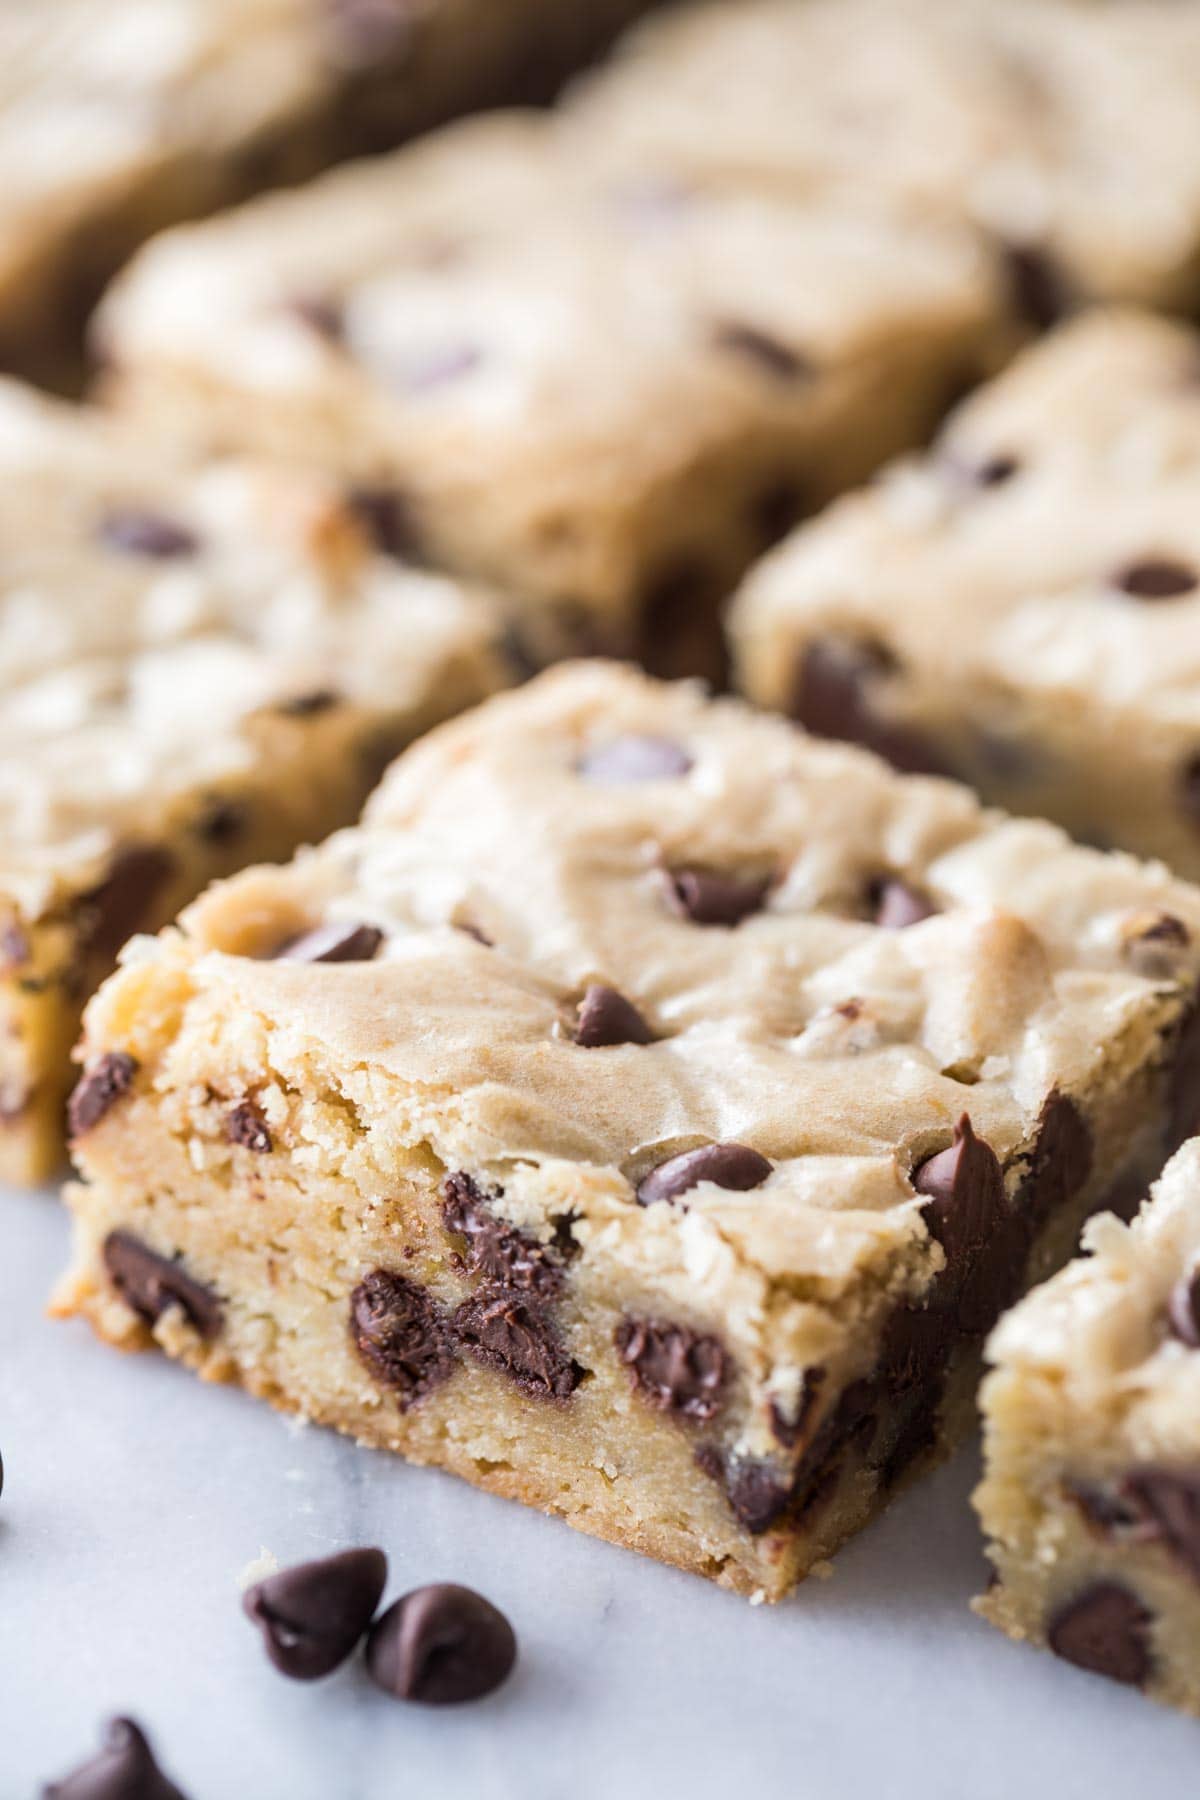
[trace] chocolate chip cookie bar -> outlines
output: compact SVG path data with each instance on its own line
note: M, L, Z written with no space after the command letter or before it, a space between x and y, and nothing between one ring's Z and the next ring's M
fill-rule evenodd
M1166 859L1189 878L1200 877L1200 340L1190 331L1143 313L1101 311L1060 328L959 409L928 456L896 466L876 487L843 502L795 536L751 573L730 615L741 686L758 701L787 711L815 732L865 741L903 767L954 773L1009 809L1053 818L1081 839Z
M131 932L159 927L212 878L257 860L282 856L354 818L385 762L418 731L488 693L503 677L497 608L453 583L404 567L396 558L401 530L388 502L317 479L242 465L176 466L105 419L0 383L0 1148L0 1176L30 1181L52 1172L63 1154L62 1113L82 1006Z
M54 371L102 282L151 232L269 186L311 174L340 155L387 146L481 104L548 97L561 78L599 49L648 0L296 0L105 0L101 21L94 0L57 0L49 7L9 0L0 13L0 363L23 373Z
M164 433L313 457L399 494L418 543L433 562L526 596L526 644L535 663L565 651L635 652L657 670L715 674L722 641L714 611L744 567L800 508L818 504L930 429L955 385L997 353L1001 305L989 262L962 233L913 226L888 214L803 208L746 189L688 193L653 176L578 171L555 126L536 114L505 114L459 126L393 157L365 163L149 245L109 294L98 327L112 395Z
M869 0L747 0L733 6L718 1L649 20L576 103L582 153L598 141L607 160L653 160L685 181L735 180L804 198L890 197L920 217L966 222L994 246L1010 277L1012 299L1031 324L1043 325L1081 300L1116 299L1194 311L1200 291L1200 12L1168 0Z
M1107 1215L1091 1222L1085 1234L1086 1254L1004 1318L987 1347L995 1366L983 1387L987 1462L975 1502L988 1537L995 1583L976 1609L1012 1636L1043 1645L1078 1666L1141 1688L1155 1698L1200 1715L1200 1167L1200 1138L1182 1148L1130 1227Z
M1195 994L1200 962L1200 894L1157 869L1071 845L1054 827L983 813L965 788L896 775L874 756L799 735L784 722L604 663L566 665L438 730L398 760L357 828L282 868L251 871L212 890L156 941L144 940L90 1005L75 1100L77 1261L57 1300L118 1346L158 1345L202 1373L750 1594L779 1597L959 1436L972 1416L979 1342L1005 1303L1070 1254L1081 1220L1114 1193L1141 1192L1197 1109Z

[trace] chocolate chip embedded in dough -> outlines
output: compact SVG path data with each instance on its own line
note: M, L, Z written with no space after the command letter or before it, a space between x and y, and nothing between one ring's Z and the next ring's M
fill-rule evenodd
M270 1153L273 1148L273 1141L265 1119L257 1105L249 1099L243 1099L230 1109L226 1117L226 1134L229 1142L259 1154Z
M686 775L692 767L692 758L682 746L672 739L650 734L627 733L601 742L583 753L575 764L577 773L592 781L619 784L675 779Z
M546 1307L512 1289L487 1289L465 1301L456 1310L450 1323L455 1342L483 1365L503 1373L531 1396L564 1400L573 1393L586 1372L568 1356Z
M414 562L418 557L418 536L409 504L397 489L377 486L358 486L351 489L346 496L346 504L377 550L396 561Z
M550 1247L496 1214L487 1195L467 1173L458 1171L447 1176L443 1188L442 1218L448 1232L465 1239L467 1271L482 1278L492 1288L521 1290L548 1299L558 1296L563 1286L563 1270Z
M146 1736L133 1720L119 1717L110 1720L104 1728L103 1747L99 1755L57 1782L47 1785L42 1791L44 1800L186 1800L186 1796L159 1768Z
M814 373L814 366L808 357L761 328L739 320L725 320L714 326L712 341L720 349L740 357L777 382L788 383L811 377Z
M1200 754L1196 754L1184 765L1180 773L1178 788L1183 811L1190 823L1200 827Z
M1200 1471L1190 1473L1174 1470L1150 1468L1138 1470L1129 1475L1123 1485L1123 1491L1153 1524L1157 1534L1186 1567L1193 1581L1200 1583Z
M374 1375L398 1393L402 1410L417 1401L451 1374L455 1365L452 1345L443 1312L427 1289L399 1274L379 1268L366 1275L350 1296L350 1331L360 1358Z
M964 1112L955 1128L952 1146L929 1157L913 1170L912 1180L915 1190L928 1198L921 1213L932 1236L943 1246L950 1273L964 1269L988 1242L1007 1209L1003 1176L999 1161L989 1145L975 1135L969 1116Z
M249 1588L242 1596L243 1611L261 1630L269 1658L280 1672L296 1680L314 1680L329 1674L347 1659L370 1625L383 1592L387 1575L387 1559L380 1548L351 1550L284 1569Z
M999 452L993 454L974 464L969 471L972 482L980 488L990 488L1006 484L1015 477L1021 466L1020 459L1012 453Z
M293 297L286 302L286 311L304 324L317 336L333 344L342 341L344 326L344 314L341 302L331 297L318 294L302 294Z
M112 1283L131 1310L152 1326L171 1307L178 1306L201 1337L208 1339L217 1336L223 1321L223 1307L213 1291L186 1272L182 1264L152 1251L133 1234L122 1230L111 1232L103 1243L102 1258Z
M761 1535L782 1515L793 1499L794 1484L789 1474L769 1462L726 1454L712 1444L698 1448L694 1460L699 1468L722 1487L734 1515L745 1530L752 1535Z
M114 1051L105 1053L88 1066L68 1102L68 1126L71 1138L79 1138L94 1127L131 1088L139 1066L137 1060L125 1052Z
M1025 1187L1028 1208L1035 1225L1053 1214L1062 1203L1086 1185L1093 1167L1094 1149L1091 1129L1077 1103L1055 1088L1048 1096L1041 1110L1030 1176Z
M373 1682L394 1697L435 1705L456 1704L481 1698L497 1689L514 1669L518 1648L512 1626L500 1611L476 1592L453 1584L435 1584L410 1592L387 1609L372 1628L367 1645L367 1668Z
M897 877L883 877L872 884L870 892L874 923L883 929L894 930L905 929L937 914L939 910L932 900L918 889Z
M172 560L192 555L199 549L199 541L195 534L179 522L165 515L147 510L121 509L108 514L100 523L98 533L103 542L113 549L125 554L156 561Z
M112 957L128 938L153 923L160 914L163 890L179 871L175 857L163 847L150 843L124 846L113 858L106 878L80 901L88 949Z
M601 1048L625 1045L645 1045L653 1042L653 1033L635 1006L614 988L593 982L587 988L579 1006L574 1037L576 1044L583 1048Z
M700 1184L707 1182L731 1191L749 1191L762 1185L772 1173L772 1163L750 1146L732 1142L705 1145L669 1158L652 1169L637 1185L637 1200L644 1207L659 1201L674 1201Z
M1039 330L1045 330L1059 322L1070 308L1072 299L1069 285L1062 270L1044 247L1029 242L1004 244L1001 248L1013 302L1019 318Z
M878 753L903 773L946 775L953 772L933 742L916 728L879 710L876 693L881 682L899 670L896 657L880 643L834 638L812 639L801 651L790 708L791 717L814 735L854 742Z
M291 940L275 952L275 959L308 963L354 963L372 961L385 938L382 930L372 925L347 921L332 921L314 928Z
M1079 1667L1133 1686L1143 1686L1153 1670L1150 1636L1153 1617L1133 1593L1117 1583L1102 1582L1088 1588L1052 1616L1047 1629L1048 1644L1054 1653Z
M721 1340L678 1325L651 1320L625 1318L616 1328L615 1343L620 1360L629 1368L634 1388L657 1409L679 1417L701 1421L711 1420L719 1410L730 1367Z
M1123 593L1140 600L1155 601L1176 599L1194 592L1199 580L1196 570L1189 564L1180 560L1163 557L1149 557L1131 563L1116 572L1112 579L1112 585Z
M672 910L693 923L705 926L735 927L747 918L762 910L773 880L772 876L743 876L690 867L670 869L666 875L667 898Z
M341 703L341 696L332 688L320 688L301 693L285 699L277 703L274 710L283 716L298 718L309 718L331 710Z
M220 847L235 844L244 834L248 821L247 808L239 802L219 797L215 797L206 804L197 817L193 828L196 836L207 844Z
M1168 979L1177 974L1182 959L1191 946L1191 934L1183 920L1165 911L1145 910L1131 915L1124 921L1121 933L1121 947L1125 958L1137 972L1151 979Z
M1167 1310L1170 1330L1177 1339L1192 1348L1200 1348L1200 1264L1176 1281L1170 1293Z

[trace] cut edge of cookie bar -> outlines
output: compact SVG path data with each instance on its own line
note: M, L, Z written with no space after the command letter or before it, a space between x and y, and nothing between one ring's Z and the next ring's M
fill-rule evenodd
M1200 1138L1180 1148L1130 1226L1106 1215L1088 1224L1082 1256L1003 1320L987 1346L992 1368L982 1387L986 1471L973 1500L986 1535L994 1582L974 1609L1013 1638L1046 1648L1075 1665L1136 1687L1165 1703L1200 1716L1200 1406Z
M971 1423L981 1335L1026 1283L1062 1265L1088 1212L1144 1186L1161 1165L1170 1105L1187 1079L1197 957L1161 979L1068 967L1060 989L1064 1019L1078 1006L1099 1044L1064 1044L1034 926L985 897L1019 870L1036 920L1084 920L1092 885L1120 918L1153 902L1180 907L1200 935L1200 896L1154 871L1071 847L1053 829L982 814L962 789L899 778L857 750L811 743L769 719L604 665L567 667L436 732L397 763L360 829L279 870L254 870L212 891L157 941L140 940L89 1008L78 1109L75 1264L55 1302L120 1347L159 1346L210 1379L235 1382L276 1404L749 1594L778 1599L960 1438ZM583 856L592 882L673 803L719 829L747 796L788 813L787 780L830 820L874 816L855 883L911 828L924 843L867 920L840 888L827 913L777 911L710 868L671 892L653 866L630 883L629 965L577 976L547 961L561 922L543 921L523 954L463 823L462 793L481 783L494 855L536 884L545 858ZM1022 1102L994 1070L940 1070L873 1037L873 1001L814 1006L786 988L792 951L823 969L825 933L923 983L958 969L970 1018L1029 1005L1050 1064ZM728 960L737 976L726 1001L745 1008L740 982L808 1013L781 1037L746 1020L716 1044L686 1008L717 992ZM412 878L426 912L407 932L355 888L358 869L417 870L431 843L438 880ZM639 990L636 967L659 967L655 946L710 973L689 995ZM441 879L461 828L471 857L466 898ZM866 1083L887 1125L884 1143L857 1119ZM314 932L337 964L296 962ZM652 1173L697 1153L692 1175ZM763 1097L757 1057L783 1087ZM802 850L778 825L777 857Z

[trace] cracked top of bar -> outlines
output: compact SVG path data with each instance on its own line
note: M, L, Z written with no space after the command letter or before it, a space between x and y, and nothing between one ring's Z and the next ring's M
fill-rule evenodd
M733 177L785 192L855 198L888 191L923 216L968 218L1005 244L1037 248L1043 260L1017 266L1017 284L1035 313L1078 294L1180 304L1195 299L1200 283L1200 14L1174 0L938 0L750 0L733 7L718 1L647 23L629 37L614 66L593 80L576 106L589 137L603 139L608 160L651 158L687 178Z
M350 716L360 727L444 717L441 693L461 689L464 704L499 682L497 608L457 584L404 566L397 560L399 523L383 497L349 493L330 482L243 463L188 465L103 418L0 383L0 781L0 892L34 917L62 890L88 885L117 843L176 832L196 794L234 783L303 730Z
M503 1213L545 1235L564 1214L583 1247L683 1294L718 1299L732 1331L763 1317L770 1289L798 1303L797 1368L837 1354L828 1306L848 1291L895 1298L939 1266L909 1175L916 1162L946 1147L964 1110L1016 1182L1050 1094L1110 1093L1161 1057L1200 971L1200 894L1157 869L1074 846L1053 827L983 812L964 788L896 775L866 753L809 739L779 720L605 663L567 665L433 733L395 764L361 824L283 868L257 869L211 890L159 939L138 939L88 1012L86 1056L116 1049L134 1058L147 1093L252 1092L273 1134L313 1176L349 1171L379 1193L417 1158L504 1189ZM746 1148L726 1184L662 1182L665 1161L714 1144ZM319 929L323 952L349 961L305 961L280 950ZM222 1120L192 1158L228 1158Z

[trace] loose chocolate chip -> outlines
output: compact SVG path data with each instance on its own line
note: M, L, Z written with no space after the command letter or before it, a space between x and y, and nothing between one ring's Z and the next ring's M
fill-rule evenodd
M895 877L884 877L872 884L870 896L875 924L884 929L893 930L903 929L921 922L939 912L937 906L918 889Z
M340 696L331 688L321 688L298 694L281 701L276 705L275 710L283 716L299 718L313 717L330 710L340 704Z
M1200 1474L1189 1475L1167 1470L1143 1469L1129 1476L1123 1490L1153 1524L1157 1534L1186 1567L1193 1580L1200 1584Z
M575 764L577 772L589 780L618 784L672 779L684 776L692 768L692 759L683 747L671 739L648 734L625 734L606 741L586 751Z
M1181 802L1185 815L1191 823L1200 826L1200 755L1196 755L1181 770L1179 787Z
M154 1324L171 1307L178 1306L200 1336L208 1340L219 1332L224 1318L220 1301L210 1289L187 1273L180 1263L153 1252L136 1237L124 1231L114 1231L105 1240L102 1253L105 1266L112 1282L128 1306L149 1324Z
M245 1099L232 1106L226 1117L226 1134L229 1142L257 1153L270 1153L273 1148L272 1137L262 1113L253 1101Z
M130 1090L139 1066L136 1059L124 1052L106 1052L90 1065L73 1091L68 1104L68 1125L71 1138L79 1138L94 1127L120 1098Z
M762 1185L772 1173L772 1164L756 1150L735 1141L705 1145L672 1157L654 1167L637 1185L637 1200L643 1207L662 1200L674 1201L701 1183L708 1182L731 1191L749 1191Z
M1038 330L1045 330L1057 323L1069 309L1071 299L1065 276L1042 246L1011 243L1001 246L1012 298L1019 317Z
M443 1220L448 1231L466 1240L466 1261L469 1272L480 1276L492 1286L535 1293L544 1298L553 1298L562 1290L562 1269L547 1245L496 1215L484 1193L469 1175L459 1172L448 1175L443 1188Z
M126 554L153 560L170 560L192 555L200 546L195 534L173 519L147 511L120 510L109 514L100 522L99 533L102 540L112 548Z
M711 1421L719 1409L728 1372L728 1360L720 1339L680 1326L652 1320L624 1319L616 1328L615 1343L619 1357L629 1367L634 1388L658 1409L687 1419Z
M653 1041L653 1034L638 1010L614 988L593 982L587 988L578 1010L575 1041L581 1048L595 1048L625 1045L646 1045Z
M426 1289L396 1273L378 1268L367 1275L352 1292L350 1304L351 1333L359 1356L376 1377L398 1392L402 1409L421 1399L454 1371L454 1357L446 1322L440 1308Z
M80 901L88 946L98 954L110 957L136 932L151 924L160 911L163 890L178 872L175 858L162 847L151 845L130 845L118 852L111 863L106 879Z
M1131 1591L1115 1583L1098 1583L1085 1591L1055 1614L1048 1626L1048 1643L1054 1653L1079 1667L1133 1686L1143 1686L1153 1669L1149 1638L1152 1616Z
M381 1549L355 1549L280 1571L246 1590L241 1601L246 1615L260 1627L269 1658L282 1673L297 1680L315 1680L330 1673L347 1659L370 1625L383 1592L387 1574L387 1560Z
M874 751L904 773L945 774L953 773L934 745L914 728L901 721L889 719L878 710L872 692L881 680L898 671L895 657L881 644L835 639L815 639L802 649L790 711L793 718L814 735L852 741Z
M403 496L396 489L360 486L351 489L347 496L347 506L367 533L372 543L379 551L397 561L413 561L417 559L418 540L410 509Z
M714 344L719 348L747 359L776 381L791 382L813 375L813 366L809 359L762 329L740 321L728 320L716 325L712 335Z
M1137 599L1153 601L1179 598L1194 591L1197 586L1197 573L1189 564L1166 558L1148 558L1128 564L1113 576L1113 585L1119 590Z
M340 303L332 298L314 294L295 296L286 302L286 311L304 324L316 335L332 343L338 343L342 339L344 327L344 315Z
M734 927L750 916L762 910L773 879L769 876L739 876L696 868L678 868L667 872L666 889L669 905L681 916L699 925Z
M586 1372L567 1355L546 1308L516 1291L507 1289L487 1289L462 1303L452 1317L453 1339L485 1366L506 1374L525 1392L535 1397L565 1399L572 1394Z
M187 1800L181 1790L170 1781L158 1766L145 1735L132 1719L115 1717L104 1727L104 1747L99 1755L61 1780L43 1788L43 1800Z
M434 1705L455 1704L482 1698L500 1686L511 1673L517 1658L516 1636L504 1615L481 1595L459 1585L439 1583L412 1591L387 1609L372 1628L367 1645L367 1669L375 1684L396 1697Z
M373 960L384 939L384 932L375 926L344 921L331 921L291 940L275 953L276 959L309 963L341 963L368 962Z
M196 819L194 829L197 836L205 843L216 846L226 846L235 843L244 833L248 821L245 807L234 801L217 798L207 804Z
M1168 1301L1168 1320L1171 1332L1180 1341L1192 1348L1200 1348L1200 1265L1196 1265L1190 1272L1179 1279L1172 1289Z

